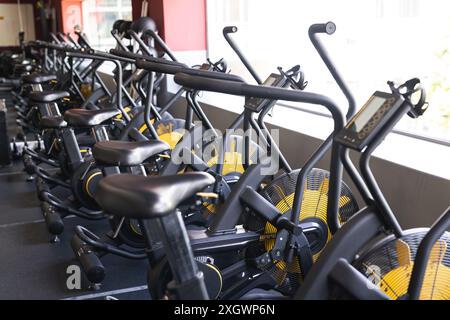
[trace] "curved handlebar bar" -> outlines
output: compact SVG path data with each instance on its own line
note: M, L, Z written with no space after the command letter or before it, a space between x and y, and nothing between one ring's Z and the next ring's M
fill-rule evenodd
M161 62L146 61L144 60L139 59L135 63L138 68L147 70L148 71L161 73L168 74L174 74L178 72L180 72L187 66L178 64L176 65L168 64Z
M147 55L152 56L156 54L155 50L146 45L142 39L140 37L134 30L130 29L125 33L128 35L132 37L139 45L142 50L144 50ZM153 53L152 50L152 49L153 49Z
M236 43L229 35L230 33L234 33L238 31L238 28L235 26L228 26L223 28L223 35L225 39L228 43L232 49L237 55L246 68L258 84L262 84L262 80L257 73L248 60L243 54Z
M340 109L334 101L324 95L296 90L291 90L283 88L279 88L266 86L251 85L244 83L237 82L190 75L184 72L182 73L177 73L174 78L175 82L186 87L206 91L210 91L228 94L253 97L275 100L281 100L307 103L324 106L332 115L334 123L334 130L336 131L342 129L344 125L344 117Z
M149 56L141 54L131 52L117 49L110 49L110 53L116 56L125 57L127 58L136 60L141 59L147 59Z
M83 53L77 52L69 52L65 54L68 57L73 57L89 59L95 59L99 60L110 61L115 64L117 69L116 76L117 87L116 94L117 101L116 101L118 109L120 110L124 118L128 121L130 121L130 117L123 107L122 102L122 97L123 77L123 72L121 64L119 60L114 58L103 56ZM104 54L108 55L107 53Z
M329 21L329 22L321 24L314 24L310 26L309 31L313 33L327 33L328 35L332 35L336 30L336 26L333 22Z
M158 34L154 31L150 29L144 32L144 35L150 35L156 42L169 56L173 61L177 61L176 57L174 55L170 49L167 45Z
M196 76L211 79L230 81L240 83L245 83L245 80L239 76L231 74L214 71L201 70L197 69L190 68L186 68L181 72L192 76Z
M137 65L137 61L141 60L145 61L148 61L160 64L164 64L173 66L184 67L188 67L188 66L182 63L175 61L168 60L163 58L158 58L129 52L125 52L121 50L114 49L110 49L110 53L119 56L123 56L134 60L134 61L139 68L141 68L145 69L144 64L142 64L142 61L140 63L142 66Z
M235 26L227 26L223 28L223 33L225 34L232 33L236 33L238 30L239 29Z
M246 82L240 77L235 75L212 71L202 70L191 68L185 65L178 63L180 65L173 65L156 62L147 61L141 60L136 61L136 66L143 69L150 71L168 74L172 74L183 73L188 74L193 76L197 76L206 78L231 81L236 82Z
M346 84L335 66L332 62L326 50L323 46L319 39L317 38L317 34L324 33L329 35L333 34L336 30L336 25L332 22L328 22L323 24L315 24L311 25L308 32L310 40L328 69L331 74L346 98L349 104L346 116L347 119L350 119L356 111L356 103L354 98L350 90Z
M108 60L117 60L122 62L133 63L136 61L134 60L126 57L113 55L113 54L101 51L93 50L89 50L87 54L88 54L92 55L92 59L100 59L100 57L102 61L103 59Z
M69 51L67 52L74 51L79 51L79 49L76 49L71 47L66 44L56 44L43 41L39 40L35 40L37 41L29 42L28 46L29 45L39 47L47 48L56 50L65 51Z

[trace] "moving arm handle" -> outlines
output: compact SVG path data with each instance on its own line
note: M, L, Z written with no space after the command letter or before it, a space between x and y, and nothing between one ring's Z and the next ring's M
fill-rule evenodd
M263 82L250 63L247 59L243 54L235 42L230 36L231 33L236 33L239 29L235 26L228 26L223 29L223 35L226 40L230 46L236 54L258 84L262 84Z
M144 35L150 35L155 41L169 56L173 61L178 61L171 50L170 49L167 45L156 32L150 29L144 32Z
M348 102L348 108L346 116L347 120L352 117L356 110L356 103L354 98L350 90L343 79L341 75L332 61L328 53L317 36L318 34L323 33L330 35L334 34L336 30L336 25L332 22L328 22L321 24L315 24L311 25L308 32L310 40L328 69L338 86L345 96Z

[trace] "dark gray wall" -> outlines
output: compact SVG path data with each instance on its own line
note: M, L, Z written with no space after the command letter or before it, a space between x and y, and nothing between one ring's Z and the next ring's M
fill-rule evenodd
M372 158L371 167L376 178L395 214L404 228L430 226L433 222L450 204L450 181L378 158ZM268 127L280 129L280 142L281 150L293 168L301 167L308 158L320 144L321 140L290 130L273 126ZM205 105L204 110L208 117L216 128L223 130L234 120L237 114L209 105ZM173 109L172 115L183 118L185 114L185 100L181 100ZM317 165L321 168L329 170L329 154ZM344 181L357 193L356 189L345 175ZM362 204L361 199L357 194L358 201ZM351 157L355 159L355 154Z

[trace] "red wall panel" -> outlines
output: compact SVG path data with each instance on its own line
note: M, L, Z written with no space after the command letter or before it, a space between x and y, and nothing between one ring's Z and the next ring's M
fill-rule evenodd
M77 25L82 26L82 0L61 0L61 9L60 13L61 21L61 26L64 33L73 33L74 26Z
M201 50L206 50L206 0L151 0L149 3L148 15L154 19L158 27L159 33L173 51L178 51ZM141 7L142 1L138 0L132 0L133 19L138 19L141 13Z
M164 29L165 39L169 46L171 48L175 51L194 50L206 50L206 7L205 0L164 0Z

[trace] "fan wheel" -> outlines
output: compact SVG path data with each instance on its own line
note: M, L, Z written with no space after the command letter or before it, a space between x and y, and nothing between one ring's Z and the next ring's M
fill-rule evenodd
M184 125L185 127L185 121L181 119L169 118L154 122L152 119L152 123L160 139L165 142L169 145L171 150L176 146L181 139L185 133ZM143 135L149 136L148 128L144 123L139 130Z
M225 146L224 161L221 174L224 176L230 175L240 175L244 172L244 168L243 164L244 160L244 140L242 136L236 135L230 135L227 140L227 145ZM214 169L217 165L218 161L218 153L216 143L215 141L204 143L202 159L208 164L208 166ZM262 155L262 150L253 140L250 145L250 163L256 163L258 155Z
M92 210L99 210L100 208L93 196L96 187L98 183L103 177L101 170L95 166L93 160L89 160L82 163L73 173L70 180L72 189L74 196L81 205L86 208ZM87 168L89 170L86 172Z
M402 299L407 293L409 284L414 264L414 260L420 243L429 229L408 229L402 238L388 237L370 249L356 261L353 264L359 271L367 277L383 291L388 296L392 299ZM420 296L420 300L450 300L450 232L446 232L434 245L432 249L425 273Z
M167 296L167 291L168 285L173 279L172 273L169 265L167 259L164 257L155 267L153 270L149 268L147 276L148 287L153 299L165 299ZM222 289L223 283L222 273L215 264L197 261L198 270L203 273L205 283L209 298L210 299L217 299Z
M146 243L144 238L140 229L139 222L134 219L124 219L123 222L121 217L114 216L112 219L109 219L110 225L112 230L116 230L120 228L120 230L117 235L120 241L129 246L136 249L142 249L146 248Z
M305 222L310 221L318 224L322 235L320 239L307 239L314 242L311 247L313 254L313 260L316 261L325 246L331 238L331 233L327 224L327 211L329 180L329 172L321 169L313 169L308 175L302 201L299 222ZM300 170L296 170L289 173L284 174L275 179L264 188L260 192L262 196L274 205L283 214L290 213L292 209L297 180ZM298 258L297 257L290 263L280 260L266 270L278 281L280 291L293 292L302 283L303 276ZM277 232L277 228L270 223L256 216L252 216L246 223L247 227L252 230L261 232L261 244L264 251L268 252L273 249ZM342 182L341 194L339 200L339 219L342 225L354 214L358 211L358 206L356 200L347 185Z

